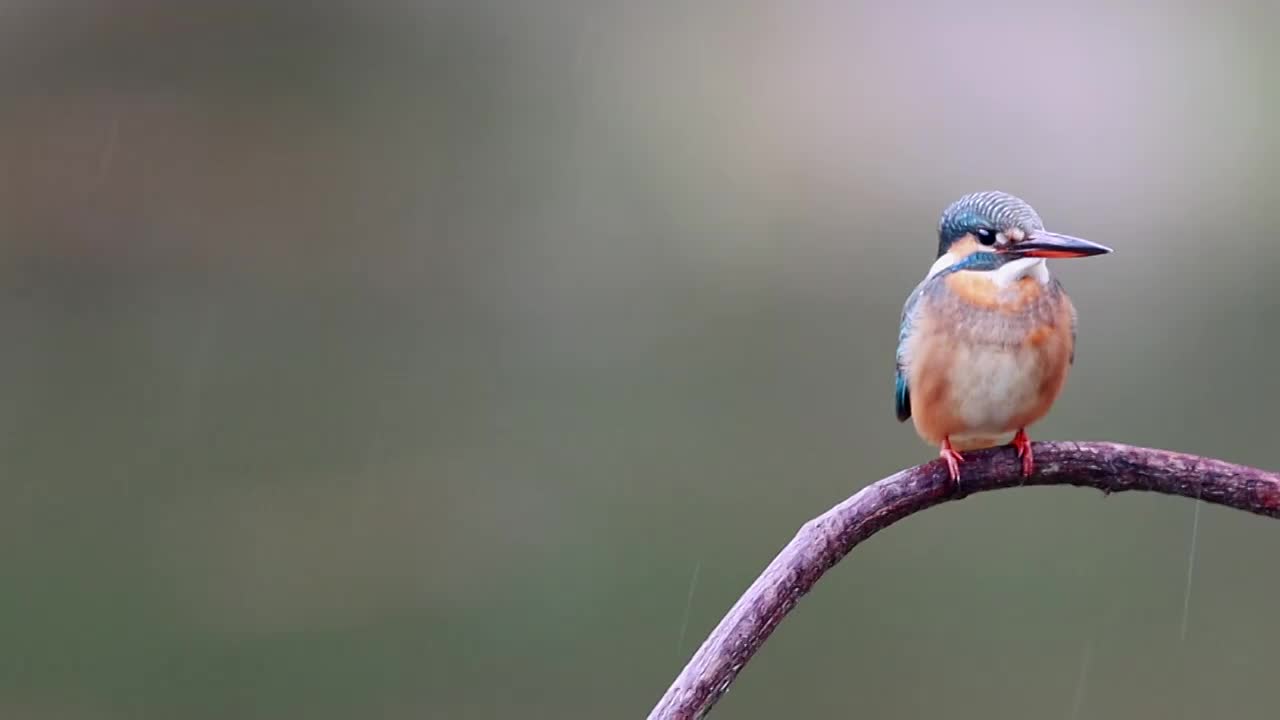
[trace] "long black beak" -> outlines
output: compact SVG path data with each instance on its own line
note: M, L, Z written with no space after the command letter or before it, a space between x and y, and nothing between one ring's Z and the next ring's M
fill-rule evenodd
M1057 258L1076 258L1106 254L1114 251L1103 245L1079 238L1045 231L1038 231L1021 241L1009 246L1009 252L1026 257Z

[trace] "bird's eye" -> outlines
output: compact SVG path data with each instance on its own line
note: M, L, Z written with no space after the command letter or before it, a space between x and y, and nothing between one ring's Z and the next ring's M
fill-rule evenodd
M976 231L976 235L979 243L985 246L993 246L996 242L996 234L987 228L981 228Z

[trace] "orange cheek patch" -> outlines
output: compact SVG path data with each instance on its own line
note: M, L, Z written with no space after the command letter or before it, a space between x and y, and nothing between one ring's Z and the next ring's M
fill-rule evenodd
M966 257L978 251L981 246L971 234L966 234L952 243L947 252L958 259Z

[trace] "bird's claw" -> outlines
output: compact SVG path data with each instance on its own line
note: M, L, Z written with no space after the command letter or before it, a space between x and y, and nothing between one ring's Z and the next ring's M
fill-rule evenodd
M950 478L955 484L957 491L960 489L960 470L959 466L964 460L963 456L952 447L948 437L944 442L940 450L940 455L945 461L948 467Z
M1024 477L1030 478L1034 470L1034 461L1031 441L1026 434L1024 429L1019 429L1016 434L1013 440L1013 445L1017 451L1017 455L1022 461L1022 470Z

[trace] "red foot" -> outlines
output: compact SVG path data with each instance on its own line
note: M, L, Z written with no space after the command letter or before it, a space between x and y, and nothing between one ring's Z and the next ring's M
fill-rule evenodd
M951 479L959 486L960 481L960 473L959 464L965 461L963 456L953 448L948 437L946 436L940 450L940 455L947 463Z
M1030 477L1034 469L1034 462L1031 442L1024 429L1019 429L1016 434L1012 443L1022 461L1022 469L1024 477Z

